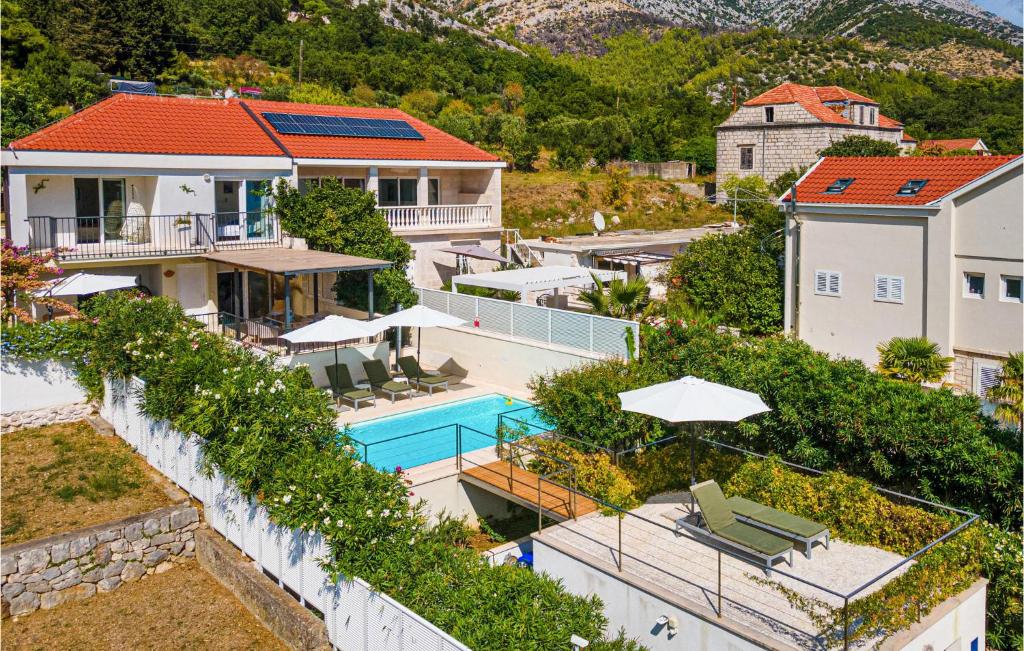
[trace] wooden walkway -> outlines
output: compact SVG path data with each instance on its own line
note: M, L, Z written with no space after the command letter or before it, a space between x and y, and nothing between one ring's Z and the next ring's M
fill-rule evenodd
M464 464L460 479L529 508L536 509L538 501L538 475L528 470L515 466L510 469L508 461L495 461L484 465ZM541 480L541 492L540 499L542 512L553 519L562 521L587 514L597 510L597 504L592 500L577 494L575 498L575 513L570 491L547 480ZM567 481L563 475L552 479L561 482Z

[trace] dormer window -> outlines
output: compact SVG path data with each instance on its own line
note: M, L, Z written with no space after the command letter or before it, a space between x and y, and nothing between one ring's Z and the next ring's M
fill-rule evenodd
M854 182L855 178L839 178L829 185L824 192L830 194L841 194Z
M860 124L864 124L865 112L865 108L862 104L859 107L859 122Z
M928 180L916 179L909 180L897 190L896 194L899 196L913 196L918 194L923 187L927 184Z
M874 125L876 124L876 109L872 107L869 111L869 124Z
M773 123L775 120L774 107L768 106L770 107L765 107L764 111L765 123Z

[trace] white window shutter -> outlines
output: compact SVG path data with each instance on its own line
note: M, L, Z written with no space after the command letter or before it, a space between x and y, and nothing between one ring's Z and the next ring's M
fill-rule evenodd
M903 277L889 277L889 298L896 302L903 303Z
M1001 367L990 365L979 365L978 368L979 375L978 380L978 395L983 398L987 396L987 392L998 384Z
M879 275L875 275L875 294L874 296L875 300L888 300L890 292L889 276Z
M828 292L831 294L840 295L840 274L837 272L831 272L828 276Z
M815 279L816 293L826 293L828 289L828 276L827 272L821 271L816 271Z

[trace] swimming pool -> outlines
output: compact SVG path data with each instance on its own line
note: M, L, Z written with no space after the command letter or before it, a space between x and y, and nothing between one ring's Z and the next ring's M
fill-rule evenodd
M405 469L456 456L456 424L463 424L462 451L467 452L495 445L494 435L497 429L500 414L516 420L506 422L511 428L523 422L527 430L534 433L548 429L530 403L496 394L481 396L353 424L349 432L362 459L382 470L392 471L399 466Z

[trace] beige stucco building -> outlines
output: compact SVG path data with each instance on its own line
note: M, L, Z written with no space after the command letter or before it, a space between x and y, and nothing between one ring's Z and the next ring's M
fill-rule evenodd
M721 181L731 176L743 177L757 174L769 182L788 171L808 167L817 160L822 149L849 136L860 135L894 143L904 151L913 150L914 140L904 134L902 124L879 113L878 102L838 86L812 87L787 82L747 101L717 128L717 176Z
M877 345L893 337L924 336L939 344L943 354L956 358L950 378L960 389L985 395L1007 354L1024 348L1024 306L1020 292L1024 266L1024 212L1021 157L1001 157L822 159L797 183L795 204L789 194L783 198L787 213L785 328L818 350L877 364Z

